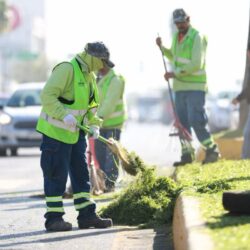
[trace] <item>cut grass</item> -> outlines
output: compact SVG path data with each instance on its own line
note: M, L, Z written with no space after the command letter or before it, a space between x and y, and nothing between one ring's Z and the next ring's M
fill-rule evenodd
M176 176L177 184L182 186L185 195L195 196L200 201L202 214L207 226L207 230L213 239L216 250L239 250L250 249L249 244L250 220L250 216L235 216L231 215L223 208L222 201L222 193L226 190L250 190L250 160L228 161L224 160L216 163L206 165L194 164L183 167L177 169Z
M118 197L105 207L100 209L100 215L104 217L112 217L114 224L127 225L132 225L144 227L151 227L169 223L172 221L173 211L175 200L179 192L178 186L176 184L171 178L162 176L163 177L157 177L155 171L155 167L145 166L135 179L134 181L130 183L128 187L121 192Z

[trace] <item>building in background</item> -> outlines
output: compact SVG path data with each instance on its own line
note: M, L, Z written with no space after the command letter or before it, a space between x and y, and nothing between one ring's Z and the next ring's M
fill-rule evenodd
M43 77L31 70L37 65L39 60L44 60L45 56L44 52L45 50L45 5L44 0L35 0L31 1L23 0L5 0L7 7L7 15L10 21L7 30L0 34L0 91L5 92L9 92L13 82L39 81ZM35 75L38 79L34 79Z

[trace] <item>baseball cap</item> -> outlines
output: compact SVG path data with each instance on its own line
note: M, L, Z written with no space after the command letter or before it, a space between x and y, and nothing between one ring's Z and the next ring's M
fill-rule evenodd
M106 45L102 42L100 41L96 41L98 42L87 43L85 47L85 52L92 56L102 59L102 60L108 67L112 68L116 65L108 58L110 58L110 54L109 50Z
M173 19L174 23L185 22L189 16L187 14L184 10L184 9L181 8L179 9L174 10L173 15Z

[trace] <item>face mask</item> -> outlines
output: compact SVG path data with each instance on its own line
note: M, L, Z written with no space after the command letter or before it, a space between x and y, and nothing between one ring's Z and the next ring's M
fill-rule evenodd
M90 55L85 52L84 52L80 54L81 59L87 64L89 71L89 72L93 72L98 71L104 66L102 60L96 57Z

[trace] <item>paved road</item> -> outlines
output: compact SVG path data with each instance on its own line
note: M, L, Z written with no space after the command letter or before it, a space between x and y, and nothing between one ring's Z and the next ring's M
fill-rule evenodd
M180 150L178 140L177 138L169 137L169 132L170 128L162 124L154 123L149 124L143 123L136 123L130 122L123 131L121 141L122 145L130 151L135 151L146 163L160 166L164 168L172 165L173 161L178 160ZM35 149L19 149L17 157L4 157L0 158L0 169L1 173L0 186L0 193L5 192L14 192L17 190L32 191L42 189L42 183L41 172L39 163L40 151L36 147Z
M172 242L170 238L170 228L165 227L156 229L138 230L137 228L121 226L116 226L110 229L100 230L96 229L82 230L77 230L76 217L77 215L72 204L72 201L68 199L64 201L66 213L65 218L73 223L74 230L71 232L45 233L43 226L44 221L43 216L45 209L44 200L33 196L42 193L42 175L39 164L40 153L38 149L20 149L18 157L4 157L0 158L0 171L1 175L0 184L0 249L83 249L90 250L131 249L140 250L151 249L158 250L167 249L172 250ZM168 137L168 132L169 128L164 127L160 124L148 125L131 123L126 128L122 137L122 144L130 150L135 150L146 162L166 167L171 163L173 157L168 155L167 144L164 137ZM99 201L98 206L103 205Z

